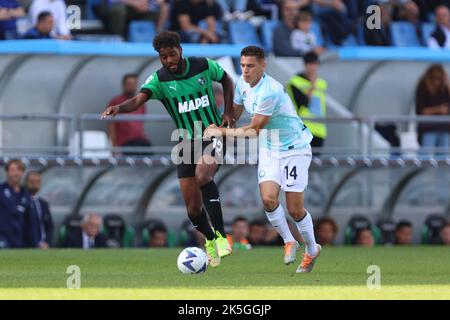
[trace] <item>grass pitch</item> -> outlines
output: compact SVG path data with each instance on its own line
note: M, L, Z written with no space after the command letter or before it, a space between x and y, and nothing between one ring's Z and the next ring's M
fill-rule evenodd
M0 251L0 299L450 299L450 247L378 247L372 248L350 247L325 247L311 274L295 274L296 265L286 266L282 263L282 248L255 248L249 251L235 251L232 256L224 259L218 268L209 268L205 274L185 275L178 272L176 261L180 249L144 249L110 250L20 250ZM81 268L81 289L67 289L67 267L75 264ZM381 271L381 289L368 289L367 284L369 276L366 269L371 265L377 265Z

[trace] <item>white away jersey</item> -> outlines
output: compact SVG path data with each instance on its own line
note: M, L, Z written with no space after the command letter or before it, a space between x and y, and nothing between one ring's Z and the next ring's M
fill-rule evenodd
M240 77L236 85L234 97L234 103L244 106L247 112L252 115L259 114L271 117L264 129L268 129L267 139L263 134L261 143L266 144L261 146L266 148L274 153L279 153L281 157L286 151L298 151L309 146L312 139L312 134L297 114L290 98L280 83L265 73L258 84L252 88L249 84L244 81L243 76ZM278 140L276 133L274 136L274 131L278 133Z

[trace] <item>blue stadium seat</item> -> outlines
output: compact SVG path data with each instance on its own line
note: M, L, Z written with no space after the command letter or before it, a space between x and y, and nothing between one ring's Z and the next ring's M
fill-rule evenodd
M435 28L435 24L433 23L422 23L421 27L422 35L422 41L424 46L428 46L428 40Z
M317 21L313 21L311 29L311 31L315 34L316 38L318 47L319 46L324 46L324 38L321 29L320 25Z
M246 21L229 21L229 28L230 38L231 42L235 44L250 45L256 45L261 46L261 43L258 37L255 27L250 23Z
M153 40L156 34L156 28L154 24L154 23L147 21L131 21L129 25L129 41L132 42L141 42L152 43Z
M267 52L272 52L273 48L273 32L275 28L278 24L278 21L274 20L267 20L262 24L261 28L261 32L262 40L264 48Z
M219 20L216 20L216 33L220 36L221 40L221 43L226 43L227 41L227 36L224 31L224 29L223 22ZM208 29L208 25L206 20L200 20L198 24L199 27L203 29Z
M391 25L391 33L394 46L401 47L406 47L421 46L417 35L416 30L413 24L409 22L393 22Z

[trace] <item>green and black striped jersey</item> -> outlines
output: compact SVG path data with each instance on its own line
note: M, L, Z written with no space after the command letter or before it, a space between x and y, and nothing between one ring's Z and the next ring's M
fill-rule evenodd
M191 57L185 58L186 64L186 69L184 73L180 75L171 74L164 66L151 75L142 86L140 91L146 94L149 99L155 99L161 101L175 123L178 129L185 129L188 139L198 138L202 137L203 130L211 124L221 125L222 118L217 108L213 93L213 81L220 81L225 73L221 66L213 60L205 58L199 58ZM180 130L180 138L183 138L183 130Z

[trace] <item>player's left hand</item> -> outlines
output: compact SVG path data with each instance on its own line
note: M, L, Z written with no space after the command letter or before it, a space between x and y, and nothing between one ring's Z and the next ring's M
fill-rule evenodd
M226 127L230 128L234 127L236 121L232 115L224 114L223 114L222 118L222 122L220 126L221 127L227 126Z
M206 128L203 134L203 136L205 139L209 139L212 137L216 137L221 135L221 132L219 127L216 126L218 125L212 124Z

